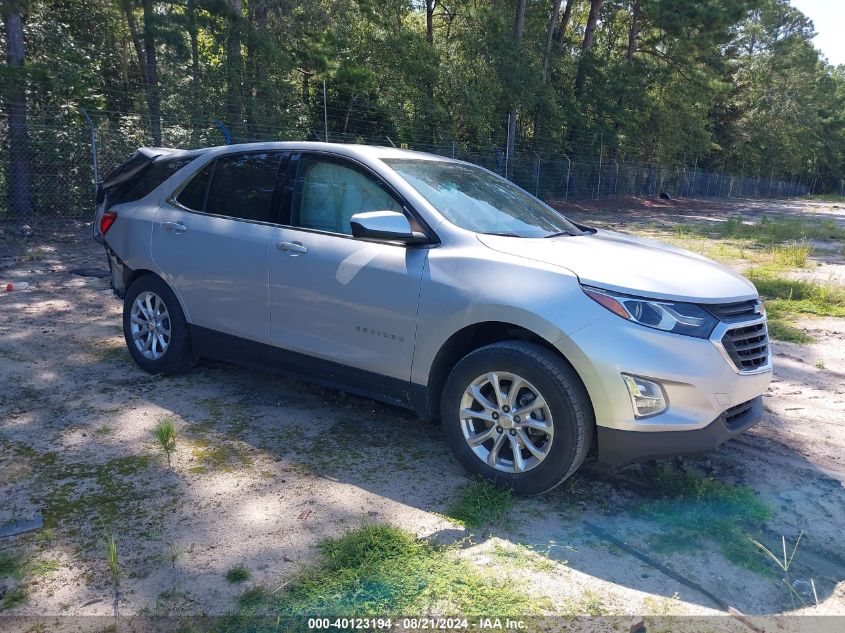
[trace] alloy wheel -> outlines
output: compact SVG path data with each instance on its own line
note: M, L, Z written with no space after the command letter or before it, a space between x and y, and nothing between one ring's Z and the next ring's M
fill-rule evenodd
M547 456L552 445L554 430L552 416L545 398L533 384L517 374L501 371L492 371L479 376L468 385L461 400L459 418L464 437L473 453L488 466L507 473L522 473L537 467Z
M138 351L146 358L152 360L158 360L166 353L171 341L171 322L169 313L163 299L153 292L145 291L137 296L132 305L130 316L130 329L133 341Z

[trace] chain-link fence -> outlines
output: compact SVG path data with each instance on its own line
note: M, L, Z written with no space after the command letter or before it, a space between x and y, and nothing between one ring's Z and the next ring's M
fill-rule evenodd
M549 202L615 196L706 197L731 198L800 196L811 192L812 182L778 177L774 168L768 176L731 173L698 165L671 165L625 161L614 157L606 147L600 146L573 153L541 154L530 151L516 151L509 157L503 146L472 147L458 140L436 145L384 136L362 136L333 132L329 141L397 146L449 156L481 165L507 177L526 190ZM0 218L31 222L53 217L85 217L93 212L95 181L126 160L138 147L150 144L143 116L118 113L81 111L26 122L27 143L10 147L8 120L0 119ZM162 146L188 148L224 144L230 136L227 127L219 121L196 124L164 120L162 127ZM303 127L295 129L263 129L235 141L324 140L325 131ZM29 199L22 202L19 191L12 187L11 179L20 177L21 172L28 176Z

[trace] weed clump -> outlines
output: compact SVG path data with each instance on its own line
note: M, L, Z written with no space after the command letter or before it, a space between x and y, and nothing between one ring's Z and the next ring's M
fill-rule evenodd
M482 528L503 518L510 510L513 504L511 490L498 488L492 484L480 478L474 478L472 482L462 488L447 508L446 516L465 526L473 528Z
M512 585L488 580L469 562L452 555L450 548L436 545L390 525L366 525L335 539L325 541L319 545L322 560L317 566L307 569L277 593L271 594L253 588L242 594L239 603L245 614L309 615L319 613L342 613L354 617L377 613L392 617L410 613L453 612L468 617L480 616L493 617L521 616L538 613L538 601Z

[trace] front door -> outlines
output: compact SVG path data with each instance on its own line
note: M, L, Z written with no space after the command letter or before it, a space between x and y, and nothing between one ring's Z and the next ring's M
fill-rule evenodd
M328 155L305 154L299 159L294 178L289 221L276 231L270 251L270 288L271 342L278 348L403 381L409 382L416 330L416 321L421 279L428 252L427 248L352 238L349 220L354 213L377 210L403 211L403 204L376 176L352 161ZM324 371L333 371L328 363Z

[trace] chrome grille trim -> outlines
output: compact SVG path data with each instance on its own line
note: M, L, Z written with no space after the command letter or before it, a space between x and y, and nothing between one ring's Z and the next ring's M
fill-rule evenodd
M763 373L772 370L771 353L765 316L751 320L738 322L720 322L716 327L710 337L711 341L735 372L744 375Z

